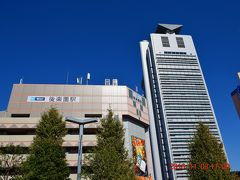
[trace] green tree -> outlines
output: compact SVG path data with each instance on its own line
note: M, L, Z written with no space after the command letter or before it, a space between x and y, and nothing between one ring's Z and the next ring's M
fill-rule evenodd
M219 144L219 143L215 136L212 135L208 127L201 122L198 126L197 128L197 132L195 134L191 144L189 146L190 150L190 154L189 165L188 170L190 177L191 180L232 180L232 176L230 174L230 168L227 162L223 148L222 144Z
M124 146L124 131L122 123L117 119L114 118L112 110L108 110L108 114L106 118L101 120L100 125L98 128L97 139L97 144L92 153L85 157L85 161L88 166L83 169L82 176L88 177L92 180L134 180L135 178L133 170L133 164L128 158L128 153Z
M62 116L59 113L57 109L52 108L48 111L43 113L40 121L36 129L36 135L30 148L30 154L27 159L23 166L23 179L32 180L62 180L69 179L69 169L67 166L65 154L64 150L62 146L63 142L63 138L66 134L67 131L65 125L65 121L62 120Z
M20 167L23 162L24 158L23 154L24 152L22 148L19 145L15 146L13 144L9 144L4 147L2 146L0 149L0 180L4 180L15 179L21 174L20 169Z

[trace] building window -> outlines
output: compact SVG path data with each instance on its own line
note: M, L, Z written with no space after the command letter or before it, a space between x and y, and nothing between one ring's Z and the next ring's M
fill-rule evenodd
M145 106L146 106L145 100L142 96L142 105Z
M163 47L170 47L169 41L168 37L161 37Z
M141 117L141 111L138 109L136 109L136 113L138 117Z
M85 114L85 118L102 118L102 114Z
M132 100L133 97L133 93L132 90L129 89L129 96Z
M133 106L136 107L136 101L133 101Z
M30 114L11 114L11 117L16 118L29 118L30 116Z
M69 167L69 170L71 174L77 174L77 167L75 166L73 167Z
M137 109L136 112L137 110L137 116L140 117L142 116L141 111Z
M185 45L182 37L176 37L177 44L179 48L185 48Z

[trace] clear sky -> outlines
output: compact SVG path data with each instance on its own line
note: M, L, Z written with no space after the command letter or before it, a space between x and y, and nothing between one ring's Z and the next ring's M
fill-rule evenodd
M157 0L86 0L64 0L49 1L42 0L36 1L0 0L0 60L1 64L0 79L0 110L6 109L13 83L18 83L20 78L24 77L24 83L66 83L67 72L69 72L69 84L76 84L76 78L81 75L85 77L87 72L91 72L91 79L90 84L103 84L105 78L118 78L121 85L128 85L134 90L136 86L140 87L142 76L139 41L149 38L149 34L155 31L157 23L183 24L182 34L192 34L198 54L215 111L231 165L234 170L240 170L240 121L235 110L230 95L231 91L238 85L236 73L240 70L240 10L240 0L201 0L197 1L183 0L173 0L169 1Z

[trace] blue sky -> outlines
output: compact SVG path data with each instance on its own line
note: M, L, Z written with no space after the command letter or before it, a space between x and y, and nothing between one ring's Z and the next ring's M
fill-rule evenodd
M66 83L66 76L69 71L69 84L76 83L76 77L81 75L85 77L87 72L91 73L91 84L103 84L105 78L118 78L120 84L129 86L133 89L140 84L142 77L139 42L144 39L148 39L150 33L155 31L157 23L170 23L183 24L182 34L192 34L198 54L215 111L231 165L234 170L240 170L240 124L230 96L231 91L238 85L236 73L240 70L240 15L239 11L240 1L232 0L227 1L221 0L182 1L176 0L167 1L159 0L120 0L84 1L80 0L34 1L14 1L0 0L0 59L1 63L0 80L0 110L6 109L13 83L18 83L20 78L24 77L24 83Z

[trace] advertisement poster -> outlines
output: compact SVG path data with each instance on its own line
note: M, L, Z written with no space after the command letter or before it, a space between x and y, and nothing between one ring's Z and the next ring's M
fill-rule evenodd
M133 153L133 157L134 167L135 175L140 176L147 176L147 167L146 157L145 144L145 140L138 138L134 136L132 136L132 141Z

